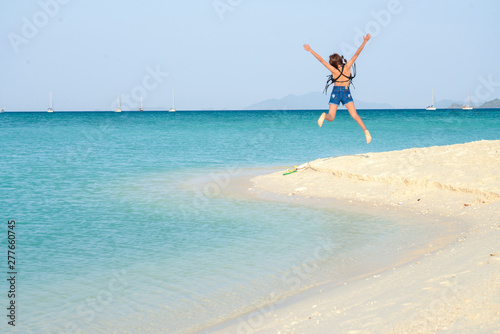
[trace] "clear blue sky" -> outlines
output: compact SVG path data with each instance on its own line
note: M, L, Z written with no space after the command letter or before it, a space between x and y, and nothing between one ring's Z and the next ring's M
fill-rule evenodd
M8 110L46 110L50 92L53 92L55 110L112 110L118 93L126 100L124 108L137 109L139 92L144 91L144 108L170 108L171 92L174 87L177 109L239 109L268 98L281 98L289 94L299 95L322 90L328 73L324 67L301 47L305 42L326 59L332 52L345 52L346 59L350 57L361 33L371 32L373 37L357 61L358 75L355 80L354 97L364 101L386 103L399 107L422 107L430 103L431 89L435 90L437 99L465 100L469 90L474 99L483 101L500 97L500 25L498 21L500 1L433 1L429 0L371 1L224 0L161 1L100 0L42 0L38 1L2 1L0 8L0 106Z

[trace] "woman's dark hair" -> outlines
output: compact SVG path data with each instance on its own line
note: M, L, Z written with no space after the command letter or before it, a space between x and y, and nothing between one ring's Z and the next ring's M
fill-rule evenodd
M346 63L346 61L344 57L339 55L340 54L335 53L335 54L330 55L330 59L329 61L330 65L331 65L336 68L340 68L341 66L342 65Z

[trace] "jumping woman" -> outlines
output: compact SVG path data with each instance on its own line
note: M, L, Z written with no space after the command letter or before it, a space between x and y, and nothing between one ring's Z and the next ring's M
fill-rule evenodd
M367 144L371 143L371 136L357 112L351 95L349 87L354 76L351 76L351 68L368 41L372 36L368 34L362 38L365 38L362 44L358 49L352 58L347 63L343 56L339 56L337 53L330 55L329 64L311 48L308 44L304 44L304 49L308 51L318 59L332 74L329 81L333 82L334 85L329 103L329 114L323 113L318 120L319 127L321 127L325 119L331 122L335 118L337 109L340 103L344 104L352 118L358 123L363 130L366 137Z

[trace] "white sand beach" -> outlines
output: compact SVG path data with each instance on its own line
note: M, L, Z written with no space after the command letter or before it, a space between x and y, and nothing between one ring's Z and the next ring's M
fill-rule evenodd
M211 333L444 333L500 333L500 140L475 142L447 146L409 149L400 151L362 154L315 160L309 163L309 169L284 176L282 171L253 178L252 193L263 197L273 195L300 201L320 198L339 202L355 210L363 208L373 213L393 211L412 217L441 217L443 221L464 223L453 238L438 246L432 245L410 260L372 275L333 286L321 286L313 289L304 296L278 306L263 308L215 329Z

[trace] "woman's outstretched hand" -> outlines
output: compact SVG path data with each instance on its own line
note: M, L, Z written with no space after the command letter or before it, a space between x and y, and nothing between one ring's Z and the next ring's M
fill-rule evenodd
M371 38L371 34L368 33L367 35L363 37L365 42L366 42Z
M304 44L303 46L306 51L311 51L311 48L308 44Z

